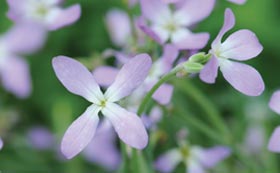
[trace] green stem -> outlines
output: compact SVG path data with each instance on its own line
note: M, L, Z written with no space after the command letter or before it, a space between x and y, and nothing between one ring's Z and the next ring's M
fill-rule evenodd
M223 136L224 137L226 141L230 141L230 132L228 128L221 117L219 111L216 109L214 103L213 105L211 101L209 101L207 97L202 94L204 93L202 93L187 80L183 80L185 81L177 81L175 84L178 89L187 95L194 100L197 104L201 106L201 107L208 116L210 120L217 129L222 132Z
M155 92L161 85L169 80L176 75L176 73L180 71L183 68L180 66L175 67L171 72L170 72L162 77L152 88L146 95L142 101L138 109L137 114L137 115L141 116L140 115L144 113L147 106L152 96Z

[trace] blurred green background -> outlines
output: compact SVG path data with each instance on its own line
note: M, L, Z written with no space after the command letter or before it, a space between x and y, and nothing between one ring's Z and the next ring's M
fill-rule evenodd
M31 148L25 140L26 132L29 128L35 125L42 125L48 128L55 134L59 144L62 136L69 124L85 110L89 103L82 98L69 93L58 81L51 66L51 61L54 56L63 55L85 59L89 57L95 57L107 48L114 47L111 42L104 23L105 14L112 8L127 8L121 0L83 0L79 1L67 0L66 6L76 3L80 3L82 7L82 15L79 21L72 25L56 31L50 32L45 46L37 53L26 57L30 64L33 86L32 94L29 99L20 100L8 93L1 86L0 93L0 124L0 136L2 135L5 143L4 147L0 152L0 172L65 172L70 173L103 172L102 167L86 162L81 155L69 161L59 160L55 151L39 151ZM280 0L249 0L246 4L241 6L230 3L224 0L217 0L216 7L210 16L198 25L195 31L207 31L211 33L211 41L215 38L223 22L223 14L226 7L231 7L236 16L236 26L231 32L245 28L255 32L264 47L264 51L256 58L249 61L262 75L266 85L266 90L262 96L253 98L242 95L233 89L220 75L215 85L207 85L196 79L192 80L193 85L201 91L222 114L237 140L242 140L243 133L251 120L245 114L251 104L255 105L248 112L264 112L264 125L267 131L267 138L275 127L280 124L280 117L268 109L267 104L273 91L280 87L279 75L280 71L280 48L279 44L280 36ZM159 126L166 131L168 140L156 150L157 153L164 152L168 148L176 146L175 141L171 136L185 124L176 118L165 118ZM173 99L177 106L182 104L187 114L196 115L202 120L206 119L197 104L195 104L192 97L187 95L182 96L179 90L174 93ZM258 156L263 169L270 173L270 168L275 167L279 170L277 155L268 153L264 145L264 152ZM12 22L6 17L7 5L5 1L0 1L0 32L4 33L12 26ZM191 142L205 146L218 143L210 140L205 141L206 135L191 127Z

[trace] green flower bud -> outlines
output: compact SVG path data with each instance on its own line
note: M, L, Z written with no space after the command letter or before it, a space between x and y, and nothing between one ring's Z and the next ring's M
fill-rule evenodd
M189 62L204 64L206 64L211 57L211 54L206 54L203 52L201 52L193 55L189 58Z
M203 69L204 65L199 63L188 61L183 64L184 70L188 73L198 73Z

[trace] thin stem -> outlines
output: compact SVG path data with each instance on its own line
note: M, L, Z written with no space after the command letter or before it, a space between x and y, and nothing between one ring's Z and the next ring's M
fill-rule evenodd
M230 132L228 128L221 117L219 111L216 109L214 104L205 96L187 80L182 81L177 81L175 84L178 89L193 99L197 104L201 106L201 107L208 116L213 125L217 127L217 129L223 133L223 137L225 137L227 141L230 141Z
M138 109L137 113L139 116L144 113L147 106L152 96L155 92L161 85L169 80L176 75L176 73L180 71L181 70L181 66L178 66L176 67L170 72L163 76L152 88L146 95L142 101Z

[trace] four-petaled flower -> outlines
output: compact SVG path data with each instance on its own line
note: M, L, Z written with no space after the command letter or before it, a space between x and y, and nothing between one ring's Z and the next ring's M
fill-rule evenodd
M264 90L265 86L261 76L255 69L248 65L241 63L233 61L232 60L242 61L246 60L251 59L259 55L263 48L255 35L252 31L245 29L239 30L230 35L223 43L221 41L224 34L232 28L235 24L235 18L233 13L230 9L226 9L225 14L224 24L218 35L211 45L212 48L209 53L211 53L212 57L200 73L200 77L204 82L209 83L214 83L217 76L219 66L225 79L237 90L244 94L251 96L257 96L261 94Z
M9 12L8 10L7 16L12 20L16 22L21 22L25 21L34 22L41 24L46 28L49 30L56 30L67 25L69 25L73 23L78 20L81 14L81 10L80 5L77 4L69 7L65 9L60 8L60 3L64 0L7 0L9 7Z
M69 159L73 157L83 150L91 140L95 133L99 120L98 113L102 112L105 117L109 119L118 135L124 142L132 147L139 149L143 149L147 145L148 137L146 130L140 118L135 113L129 112L115 103L113 103L131 94L133 90L141 84L148 74L152 63L151 58L146 54L141 54L136 56L124 65L118 74L114 82L107 90L104 94L103 94L91 73L81 64L77 61L64 56L59 56L53 59L53 67L57 76L64 86L71 92L81 96L93 103L80 117L73 122L67 130L62 140L61 147L62 153Z
M139 21L139 27L148 35L156 41L161 44L167 43L169 39L177 48L182 49L201 49L207 44L209 37L209 33L201 33L195 34L191 32L190 27L195 24L207 17L213 9L216 0L186 0L177 8L173 12L170 8L169 5L161 0L140 0L142 15L152 23L149 27L143 19Z

